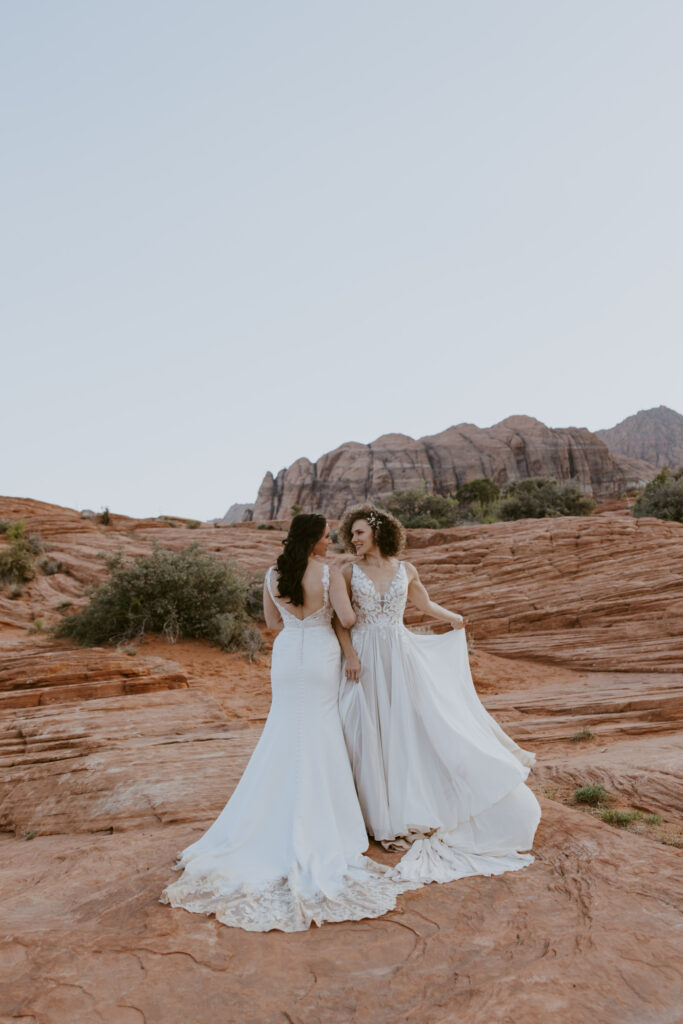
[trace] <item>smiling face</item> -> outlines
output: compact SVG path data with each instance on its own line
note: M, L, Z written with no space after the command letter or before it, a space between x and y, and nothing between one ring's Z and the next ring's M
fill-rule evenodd
M312 555L321 557L325 557L330 543L330 533L329 526L326 522L322 537L317 541L312 550Z
M377 549L372 529L367 520L363 519L359 519L353 522L351 533L351 542L357 554L361 556L369 554L373 552Z

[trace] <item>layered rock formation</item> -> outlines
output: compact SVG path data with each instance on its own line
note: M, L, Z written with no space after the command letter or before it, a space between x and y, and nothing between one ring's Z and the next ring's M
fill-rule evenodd
M603 440L614 454L655 467L668 466L673 469L683 466L683 415L663 405L655 408L641 411L623 420L613 428L599 430L595 433Z
M396 490L423 487L430 492L453 495L458 487L472 479L487 476L500 485L519 478L534 476L550 476L561 482L575 480L584 491L601 500L619 495L630 483L628 476L602 440L587 430L580 428L552 429L528 416L512 416L490 428L483 429L471 424L462 424L417 440L401 434L388 434L367 445L350 442L323 456L314 464L303 457L276 475L267 473L260 487L253 514L255 520L277 519L289 515L292 505L300 505L307 511L320 511L333 518L339 517L349 505Z
M395 911L378 920L328 925L295 935L246 933L157 903L178 851L201 836L229 797L260 734L269 703L269 654L257 665L197 641L170 645L156 637L130 648L82 650L29 631L30 622L57 620L65 598L83 602L86 585L104 577L101 552L149 553L154 542L176 548L195 542L254 571L273 562L284 533L251 524L197 529L112 516L111 526L80 520L76 512L26 500L0 499L0 518L22 518L51 545L50 555L69 571L37 576L17 599L0 594L0 1019L45 1024L214 1024L218 1019L243 1024L396 1024L494 1023L546 1024L550 1016L564 1024L673 1024L680 1001L680 914L681 762L678 740L682 714L683 526L611 512L582 519L539 520L437 531L410 531L408 553L436 600L465 612L474 646L473 674L484 703L512 736L538 754L531 780L544 810L532 868L495 878L471 878L406 894ZM596 782L610 790L610 807L643 813L629 830L617 830L571 802L575 787ZM372 845L370 856L390 863L398 858ZM571 741L586 726L594 738Z

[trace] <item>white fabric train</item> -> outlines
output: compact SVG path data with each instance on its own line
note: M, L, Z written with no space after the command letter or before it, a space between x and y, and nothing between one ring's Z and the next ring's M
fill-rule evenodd
M160 901L191 911L215 915L220 922L253 931L279 929L286 932L304 930L313 922L356 920L379 916L394 908L397 894L414 885L389 879L388 869L362 855L369 844L356 794L341 727L338 705L340 649L332 628L329 598L329 569L324 573L324 607L301 621L278 602L285 626L274 642L272 662L272 704L264 730L241 779L227 805L205 834L181 853L177 867L185 870L180 878L165 889Z
M358 619L351 636L362 666L360 683L347 681L342 668L340 704L344 732L367 830L379 841L408 849L391 877L416 884L444 882L475 874L491 875L521 868L533 862L530 851L540 816L539 803L524 782L535 756L519 747L483 708L472 683L464 629L440 635L413 634L402 623L409 585L404 564L400 563L390 587L383 595L356 563L352 572L352 600Z

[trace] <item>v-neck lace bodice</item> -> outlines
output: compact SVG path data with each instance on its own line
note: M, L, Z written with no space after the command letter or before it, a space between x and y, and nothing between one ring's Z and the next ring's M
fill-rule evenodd
M298 629L325 626L331 626L332 615L333 611L329 597L330 574L328 565L324 565L322 578L324 598L323 605L314 612L302 618L294 614L280 599L275 596L272 579L273 567L269 568L266 575L266 581L270 596L281 614L284 628L293 628Z
M364 626L385 626L398 627L402 625L408 590L408 581L404 563L400 561L398 568L388 588L383 594L379 592L373 580L355 563L353 564L351 582L352 603L357 616L356 628Z

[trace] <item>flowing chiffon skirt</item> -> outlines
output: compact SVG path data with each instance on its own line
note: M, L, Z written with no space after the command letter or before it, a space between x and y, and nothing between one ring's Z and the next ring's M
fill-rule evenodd
M471 677L464 629L440 635L413 634L401 624L361 624L351 634L362 665L360 684L343 679L340 697L340 711L360 803L368 830L378 841L395 841L408 850L392 874L395 879L422 884L433 881L443 882L475 874L493 875L520 868L534 862L529 852L540 817L540 805L525 782L535 756L519 747L486 711L476 693Z

